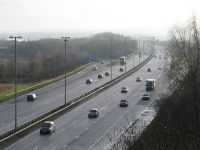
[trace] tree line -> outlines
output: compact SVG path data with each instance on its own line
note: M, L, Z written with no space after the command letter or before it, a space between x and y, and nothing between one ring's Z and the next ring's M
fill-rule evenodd
M18 82L36 82L41 80L50 78L55 77L64 73L65 69L64 60L65 60L64 41L61 39L51 39L47 38L34 41L28 40L21 41L17 42L17 70ZM137 41L130 37L126 37L126 50L125 47L125 36L123 35L110 33L102 33L89 37L78 38L70 39L67 43L67 62L66 71L69 71L81 65L90 62L85 60L88 57L94 57L96 61L104 59L110 59L111 41L111 36L113 40L112 49L112 57L116 59L123 55L127 55L136 50L137 48ZM12 83L14 79L14 42L6 40L0 40L0 82L8 83Z

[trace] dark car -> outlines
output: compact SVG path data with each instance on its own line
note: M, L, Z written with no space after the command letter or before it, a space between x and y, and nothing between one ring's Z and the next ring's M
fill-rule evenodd
M110 74L110 72L105 72L105 76L109 76Z
M150 100L150 95L148 93L144 93L142 96L142 100Z
M102 79L104 77L103 74L99 74L98 77L98 79Z
M121 72L125 71L123 70L125 69L121 67L119 70Z
M128 88L126 87L122 87L121 89L121 93L127 93L128 92Z
M37 98L36 94L28 94L27 97L27 101L33 101L37 99Z
M43 121L40 131L41 136L43 134L52 134L50 133L55 132L55 125L53 121L45 121L44 123Z
M151 72L153 70L151 68L147 68L147 72Z
M86 84L91 84L92 83L92 79L91 78L87 78L86 80Z
M139 77L137 77L136 80L136 82L141 82L141 78Z
M121 101L120 99L120 103L119 106L122 107L127 107L128 105L128 101L126 99L122 99Z
M99 117L99 113L97 109L95 108L93 109L91 109L88 114L88 118L95 118Z

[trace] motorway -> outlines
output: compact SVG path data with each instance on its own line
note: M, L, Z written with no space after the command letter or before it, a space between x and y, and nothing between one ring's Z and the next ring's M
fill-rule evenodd
M164 68L168 61L163 59L154 58L139 70L130 76L113 86L113 87L106 90L90 100L55 120L56 127L56 131L50 135L42 136L39 135L39 129L26 136L15 143L6 148L6 150L14 150L18 149L23 150L90 150L103 150L105 146L109 144L109 140L107 135L113 135L121 129L127 126L130 122L135 120L155 99L161 95L166 92L166 88L168 84L168 81L165 74ZM156 87L155 91L149 92L151 96L151 100L147 101L142 101L141 96L145 91L145 80L148 78L156 78ZM100 117L96 119L88 119L87 115L90 108L98 108L100 113ZM130 105L126 108L119 108L119 102L121 98L126 98ZM120 90L122 86L126 86L129 90L127 94L121 94ZM142 82L137 82L135 81L138 76L142 79ZM147 72L148 67L152 67L152 72ZM158 70L159 65L163 68L162 70Z
M17 117L18 125L20 125L32 119L53 109L63 104L64 104L64 80L62 80L32 92L33 93L35 93L38 97L38 99L32 102L27 102L26 97L26 95L21 96L17 98ZM98 74L104 74L106 70L107 71L110 71L110 66L108 66L108 62L104 63L106 64L97 63L91 66L90 66L76 74L67 78L67 87L66 91L67 95L67 102L93 89L101 85L102 85L110 80L110 76L106 77L102 79L97 79ZM0 134L7 132L9 130L14 128L14 100L11 100L0 105ZM119 72L119 68L120 66L121 65L117 64L113 66L113 79L123 73ZM133 57L128 60L127 61L127 71L131 69L133 66ZM86 86L85 81L87 77L92 78L93 82L91 85L87 85ZM139 61L138 55L134 55L134 65L138 65ZM98 71L92 71L92 66L95 66L94 65L98 67ZM143 59L147 57L146 55Z

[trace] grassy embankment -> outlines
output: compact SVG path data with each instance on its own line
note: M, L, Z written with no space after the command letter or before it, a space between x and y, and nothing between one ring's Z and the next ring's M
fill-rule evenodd
M145 130L135 143L131 146L130 150L200 150L200 105L199 101L200 101L197 97L195 98L193 93L189 91L187 87L183 88L181 87L174 91L172 95L162 100L159 105L159 111L157 115L149 126Z
M18 90L17 95L19 96L38 89L53 83L58 81L64 79L64 75L61 75L61 76L48 80L44 80L37 83L34 83L33 85L29 83L25 84L17 84L17 92ZM0 84L0 103L7 101L13 98L14 98L14 91L15 89L14 84ZM67 73L67 77L75 74L79 72L90 65L91 64L85 64L85 65L78 67L72 71Z

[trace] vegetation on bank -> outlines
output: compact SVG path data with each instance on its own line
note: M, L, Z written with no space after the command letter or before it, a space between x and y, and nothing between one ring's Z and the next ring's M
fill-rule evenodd
M182 27L176 26L172 29L170 33L171 39L169 42L169 52L172 58L171 67L170 66L169 77L172 82L169 88L171 95L164 97L158 101L157 106L158 113L150 125L145 128L142 133L137 129L132 129L133 132L129 132L120 138L120 145L115 149L140 150L200 150L200 29L198 25L195 17L193 17L188 24Z

